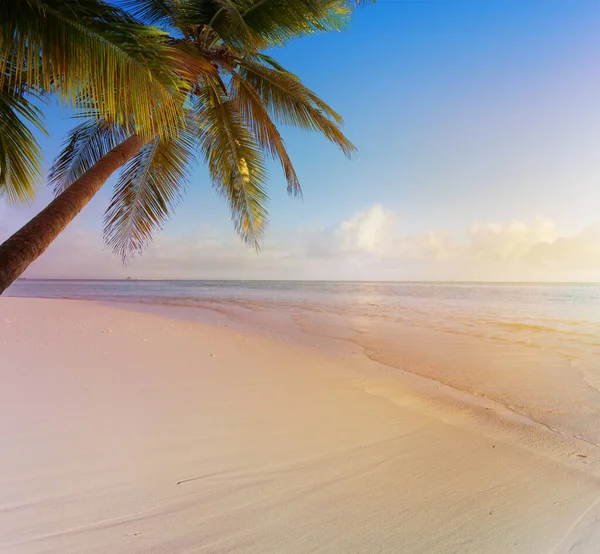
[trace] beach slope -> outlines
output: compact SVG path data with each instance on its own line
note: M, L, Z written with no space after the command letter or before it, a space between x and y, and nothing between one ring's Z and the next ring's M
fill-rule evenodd
M402 376L379 378L371 360L334 356L223 325L209 325L85 301L2 298L0 304L0 551L5 554L42 553L154 553L455 552L502 553L593 552L599 481L585 466L588 454L546 455L532 433L529 446L495 433L465 410L439 417L402 384Z

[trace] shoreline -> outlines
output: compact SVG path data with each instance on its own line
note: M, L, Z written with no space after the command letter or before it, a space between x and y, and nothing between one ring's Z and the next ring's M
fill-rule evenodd
M171 293L176 295L169 298L160 287L151 295L145 290L131 302L126 295L117 300L113 291L102 291L96 300L143 312L160 313L165 316L209 322L227 318L245 330L312 347L316 345L324 352L344 353L349 349L365 355L380 366L388 366L441 383L476 399L486 398L506 414L512 412L561 435L600 446L600 432L596 423L600 417L600 383L597 370L600 344L590 340L597 325L593 314L584 315L580 326L568 321L572 335L551 317L552 306L547 304L538 320L530 313L523 322L506 312L497 312L495 320L474 312L469 315L459 303L456 313L436 305L432 317L423 317L419 310L401 303L393 309L373 309L369 302L354 309L350 300L319 303L309 290L306 297L280 296L278 291L270 300L261 291L257 298L253 292L244 291L241 296L220 296L219 287L214 291L214 296L198 297L196 290L188 298L185 288ZM78 289L77 298L86 299L94 294L85 289ZM486 327L480 332L475 320ZM68 294L65 289L53 293ZM555 327L543 327L544 322Z
M232 551L306 551L307 547L333 552L344 544L343 533L368 549L381 540L381 551L392 552L399 543L423 552L452 552L450 545L470 544L474 552L564 552L584 535L594 537L600 487L597 448L530 425L489 402L403 370L387 367L352 349L329 351L244 330L221 314L211 322L182 319L170 308L171 315L95 301L1 298L0 309L4 320L1 339L6 358L27 371L51 363L54 378L37 386L35 373L26 379L18 372L5 367L4 422L0 429L12 457L1 469L0 483L10 498L0 498L0 519L6 517L0 544L7 552L37 552L36 543L51 548L63 547L82 533L100 543L81 552L101 552L107 540L113 552L145 552L157 542L147 526L158 516L163 522L180 512L184 520L199 516L207 533L221 528L213 543L190 531L188 523L160 541L187 541L207 552L224 540ZM143 540L124 539L112 523L99 529L98 503L78 497L84 523L65 532L64 521L49 517L47 499L77 496L64 473L64 448L74 436L85 445L84 453L66 449L79 460L80 486L107 481L111 484L101 504L119 512L129 503L144 514L141 519L117 524L132 529L141 524ZM156 516L149 506L127 495L132 464L143 453L165 458L165 465L150 465L137 493L154 489L166 466L179 475L158 496L166 509ZM39 488L49 487L34 460L23 465L23 454L36 452L35 435L52 454L50 467L58 481L52 494L39 496ZM89 449L97 456L98 440L121 447L106 457L106 465L117 468L117 478L95 462L92 476L87 468ZM100 440L81 435L83 423L53 414L53 393L73 415L80 414L88 429L100 429ZM50 437L41 437L27 413L32 404L49 422ZM338 506L333 500L367 493L367 506ZM262 506L269 514L269 525L259 525L258 538L252 539L256 524L252 511ZM324 531L310 515L318 505L336 532ZM232 537L226 521L241 511L242 537ZM207 482L207 488L187 500L182 488ZM455 528L458 522L480 520L480 529ZM441 529L430 534L431 513L442 519ZM143 417L126 407L133 397L143 408ZM87 407L82 396L96 390L97 402ZM28 527L30 518L41 518L43 530ZM214 494L225 489L232 498L219 502ZM198 405L188 389L194 389L207 403ZM293 490L304 491L301 502L289 496ZM197 431L193 414L207 420ZM107 415L105 401L111 399L115 413ZM362 521L382 527L374 535ZM484 510L482 495L488 504L503 507ZM157 359L162 356L173 361L164 367ZM93 385L79 390L80 378ZM41 406L19 401L43 400ZM411 522L398 527L401 515ZM486 482L495 493L484 493ZM307 516L309 524L297 524Z
M298 346L316 350L323 354L346 360L354 358L364 358L364 366L360 370L378 378L385 376L392 380L397 379L403 380L412 394L429 403L429 408L434 411L438 409L442 414L454 409L469 411L476 417L496 428L506 423L511 432L518 432L525 437L524 444L532 444L527 430L534 429L544 434L550 433L552 438L569 449L581 447L585 449L588 457L595 458L594 473L600 477L600 445L575 434L567 434L515 409L507 403L501 402L484 394L458 388L449 383L386 362L385 357L370 352L368 347L352 338L327 334L322 328L320 333L308 329L306 325L292 318L299 329L292 331L288 321L286 331L263 328L254 321L237 316L229 309L216 305L194 306L154 303L133 303L125 301L81 300L85 302L93 302L126 310L157 315L162 317L213 325L232 325L242 332L286 342L290 341Z
M581 436L566 434L534 418L515 410L510 406L485 395L455 387L450 384L395 365L389 364L370 352L368 347L349 337L331 335L307 330L306 326L292 317L298 328L295 332L289 327L289 320L283 323L288 326L285 331L262 327L258 322L232 312L228 303L213 302L205 306L165 303L95 300L67 298L11 297L18 299L91 304L173 320L211 327L223 327L252 336L265 338L312 351L347 363L354 373L357 382L361 382L363 377L368 381L373 392L364 392L381 396L392 402L397 401L396 394L388 394L395 385L402 385L401 394L412 396L422 409L427 410L435 417L453 420L453 412L458 411L468 416L463 425L472 420L477 431L516 440L523 448L546 455L551 454L564 463L570 463L569 458L563 454L556 456L557 450L567 452L579 449L585 452L586 466L585 471L600 478L600 446ZM383 383L387 393L375 392L374 382ZM541 440L532 439L531 433L541 433ZM274 314L267 312L267 318ZM549 441L553 447L546 446Z

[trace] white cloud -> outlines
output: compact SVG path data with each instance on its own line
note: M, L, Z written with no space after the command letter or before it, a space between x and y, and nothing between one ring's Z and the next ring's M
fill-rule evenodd
M536 245L554 242L558 237L558 232L553 222L546 218L538 217L530 224L514 220L504 225L495 223L473 224L468 232L469 242L469 253L473 258L492 261L519 261L525 258L530 250Z
M540 265L550 268L558 268L565 267L584 270L600 269L600 223L586 228L579 234L575 236L557 237L554 241L537 243L527 252L527 261L536 265Z
M387 278L513 280L539 280L600 278L590 274L589 270L600 270L600 223L571 236L562 235L552 219L537 217L530 222L514 220L503 223L480 222L471 225L462 238L452 237L449 233L433 230L420 235L403 235L397 231L402 227L399 213L384 209L381 205L374 205L343 222L334 228L310 235L305 255L346 259L373 269L372 278L377 278L375 271L385 269ZM389 271L395 269L396 273L390 277Z
M380 204L375 204L333 227L309 231L304 234L303 252L305 256L321 258L338 257L356 258L365 257L386 257L391 252L399 216L396 212L384 209Z
M332 227L319 229L299 229L286 233L272 231L260 255L241 243L233 233L224 236L205 226L186 236L164 234L140 257L124 269L119 259L104 250L100 234L73 224L27 272L30 277L122 278L128 275L144 278L366 279L550 280L600 279L600 223L571 236L563 235L551 219L538 217L529 222L511 221L504 223L474 223L459 237L435 230L416 235L402 234L402 219L400 214L375 204Z
M342 223L336 228L334 233L342 252L350 254L364 254L376 256L387 256L393 247L393 241L399 217L397 213L384 209L380 204L376 204L357 214Z

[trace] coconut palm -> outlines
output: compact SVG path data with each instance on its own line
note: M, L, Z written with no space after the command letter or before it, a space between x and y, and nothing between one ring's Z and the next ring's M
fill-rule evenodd
M32 200L35 192L35 184L39 181L42 165L42 157L40 147L31 129L33 128L45 134L45 129L42 114L37 106L32 103L33 92L20 91L19 87L5 82L0 90L0 196L11 204L28 203Z
M178 129L148 137L136 131L136 114L131 112L117 121L96 108L98 104L90 94L84 104L93 118L84 121L71 132L50 173L50 179L58 195L48 207L0 246L0 293L36 259L95 194L116 169L123 168L105 217L104 236L109 247L124 258L142 250L168 217L185 192L190 164L199 153L208 166L213 186L228 202L235 226L242 239L258 247L267 225L265 156L271 156L281 162L290 194L300 195L300 185L277 125L282 124L319 132L349 155L355 149L340 130L341 117L295 76L279 65L265 50L282 45L294 38L313 33L340 29L347 21L354 3L347 0L126 0L119 4L137 19L159 27L168 34L164 44L174 51L172 69L185 82L187 95L182 105L186 116L178 121Z
M171 48L166 44L164 32L155 27L139 25L132 16L121 9L97 0L0 0L0 141L0 194L10 202L29 202L33 196L40 174L42 155L31 130L32 126L43 132L44 127L39 106L52 95L64 104L78 108L80 114L92 106L96 112L119 123L131 113L138 133L151 135L164 132L175 124L175 119L181 115L181 81L169 69Z

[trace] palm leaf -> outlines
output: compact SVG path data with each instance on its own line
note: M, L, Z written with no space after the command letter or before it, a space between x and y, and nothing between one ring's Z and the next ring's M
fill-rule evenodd
M129 136L132 132L124 127L109 124L104 118L96 120L87 120L77 126L68 133L60 153L54 161L49 173L49 184L53 187L55 194L59 194L91 168L104 156Z
M285 71L279 71L247 59L240 62L239 73L242 79L246 81L256 90L276 122L308 130L319 132L332 142L338 145L343 152L349 156L355 151L354 145L345 137L339 126L342 122L342 118L315 94L304 86L294 75Z
M104 218L104 236L107 246L114 252L120 255L124 262L130 256L141 251L168 218L181 199L189 176L189 169L198 139L184 127L174 138L156 138L145 145L135 157L130 160L123 170Z
M43 158L40 147L29 127L32 126L45 133L42 114L36 106L23 96L8 90L6 86L0 91L0 196L5 198L9 203L30 203L33 199L40 179Z
M268 44L272 46L281 45L292 39L320 32L339 31L347 25L351 11L351 3L345 0L241 0L246 7L243 13L245 23Z
M168 27L172 27L176 26L177 8L177 0L173 1L165 0L123 0L118 4L127 12L131 14L139 20L151 24L157 24Z
M248 48L255 50L264 46L262 41L245 22L239 9L235 2L231 0L206 0L202 1L184 0L178 3L178 10L177 23L180 29L193 29L197 30L192 34L197 42L202 48L207 49L216 41L220 41L232 46Z
M89 108L120 123L132 115L138 130L150 133L163 132L177 126L181 114L180 81L170 69L171 50L166 41L167 36L156 28L139 25L134 19L118 8L100 0L0 0L0 80L6 79L7 74L18 76L27 86L56 92L63 102L85 109Z
M255 135L259 146L269 152L273 158L279 160L285 175L288 185L288 192L294 195L301 196L301 187L296 173L288 154L283 140L277 128L271 119L267 109L257 91L237 73L231 73L230 90L231 99L235 103L236 108Z
M178 42L173 44L173 67L184 80L192 87L198 82L202 75L209 74L214 76L218 73L218 69L205 54L204 54L194 45L187 42Z
M271 56L267 55L263 53L256 53L255 55L260 61L265 63L270 66L274 69L281 71L288 71Z
M201 28L201 42L206 46L211 38L210 44L215 44L215 39L229 46L242 47L254 52L270 46L279 46L291 39L310 34L334 30L341 30L349 20L353 5L359 3L346 0L187 0L180 0L177 4L178 12L177 21L180 27Z
M200 139L201 147L208 165L211 178L216 189L228 202L236 230L243 240L258 248L267 226L267 216L266 203L268 199L266 192L266 172L261 150L252 131L245 122L235 103L229 100L218 83L213 80L207 80L196 98L195 113Z

